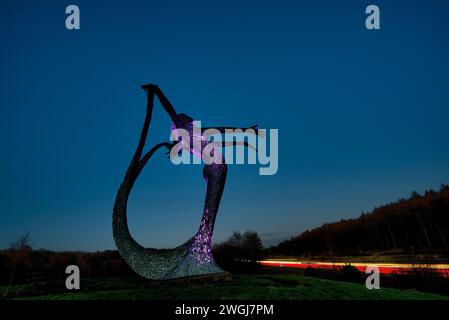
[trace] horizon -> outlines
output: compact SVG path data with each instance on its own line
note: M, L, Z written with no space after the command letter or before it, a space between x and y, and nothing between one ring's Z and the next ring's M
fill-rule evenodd
M420 196L424 196L426 192L437 192L441 191L441 187L444 186L449 187L447 183L441 182L439 189L433 188L427 188L422 192L412 191L409 196L405 198L401 198L380 204L379 204L370 210L366 212L360 212L360 214L348 219L357 219L363 215L372 214L379 206L388 205L402 201L411 199L411 195L415 192L417 192ZM328 224L332 224L349 218L341 217L340 220L325 222L321 224L292 235L286 238L278 239L271 241L274 244L268 244L266 240L262 239L263 235L258 234L262 241L263 248L268 248L274 246L276 246L280 243L285 241L290 240L299 236L305 232L320 228L324 225ZM117 248L108 248L92 250L52 250L45 248L39 247L35 247L35 243L33 242L32 235L28 233L23 233L30 236L31 246L34 250L47 250L55 252L87 252L85 253L108 251L117 251ZM233 233L238 232L243 233L247 231L257 232L257 230L234 230ZM214 244L218 244L222 242L227 240L232 234L230 234L227 238L220 242L214 242ZM7 247L3 248L0 248L0 250L7 250ZM168 248L160 248L163 249L170 249Z
M377 31L365 30L365 4L354 0L342 3L325 0L300 3L263 1L237 4L220 1L212 3L173 1L158 3L136 0L127 2L112 0L107 3L80 0L81 30L65 30L65 11L68 1L35 2L19 0L0 4L1 69L0 88L0 133L2 148L0 162L0 250L21 235L28 232L36 246L55 251L89 251L116 250L112 234L112 210L116 193L137 144L145 113L146 95L139 85L152 82L159 86L179 113L184 112L208 127L225 126L246 127L254 125L279 131L278 172L271 176L260 176L257 165L230 165L213 237L214 244L226 240L234 230L258 232L264 243L279 242L331 221L355 218L379 205L410 197L412 190L421 194L449 182L449 97L446 92L449 85L449 1L376 1L382 9L382 28ZM205 189L201 165L173 165L162 151L153 156L134 187L128 207L129 229L134 238L145 247L170 248L183 243L195 233L201 218ZM169 140L171 122L156 99L146 150L158 142Z

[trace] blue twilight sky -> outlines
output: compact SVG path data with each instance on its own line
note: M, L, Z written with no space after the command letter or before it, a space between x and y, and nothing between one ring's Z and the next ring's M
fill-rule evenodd
M21 234L29 231L36 246L57 250L97 250L114 248L111 223L115 194L137 143L145 111L146 98L139 85L150 82L158 83L180 112L186 112L207 125L247 126L256 123L262 128L279 128L279 172L273 176L260 176L256 165L230 166L227 182L215 228L214 241L224 240L235 230L255 229L270 244L326 222L353 217L378 205L449 182L449 1L327 1L323 0L295 1L169 1L92 0L44 1L2 0L0 6L0 249ZM205 189L200 166L173 166L161 151L153 159L137 182L130 199L129 222L132 234L143 245L153 247L172 247L193 236L199 224ZM170 119L157 103L150 132L150 145L168 139ZM381 12L381 31L368 31L365 27L365 7L373 3L379 5ZM81 30L65 30L65 6L77 3L81 12Z

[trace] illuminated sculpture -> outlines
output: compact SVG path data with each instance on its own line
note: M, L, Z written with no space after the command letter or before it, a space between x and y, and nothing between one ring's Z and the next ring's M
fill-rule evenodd
M149 84L141 86L147 92L147 109L144 123L137 148L118 191L113 211L113 234L116 245L121 255L134 271L145 278L154 279L167 279L221 273L225 272L215 263L211 250L212 237L215 221L224 187L227 173L227 166L223 158L222 164L214 163L205 165L203 169L203 175L207 183L207 188L203 214L198 232L187 242L173 249L148 249L143 247L133 239L129 231L126 214L129 195L135 182L148 161L156 151L162 147L167 147L170 151L174 143L163 142L156 145L142 156L143 150L148 132L153 110L154 94L158 97L165 110L169 115L175 128L187 130L193 138L193 119L185 114L177 114L171 104L162 92L156 85ZM223 133L226 128L222 127L217 129Z

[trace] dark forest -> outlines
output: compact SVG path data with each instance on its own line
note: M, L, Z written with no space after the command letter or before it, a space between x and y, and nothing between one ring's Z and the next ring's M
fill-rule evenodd
M326 224L312 230L307 230L298 236L283 242L277 246L269 249L270 253L275 254L301 256L308 255L358 255L376 251L399 250L408 253L429 253L447 249L449 238L449 185L441 185L440 191L428 190L422 195L413 191L409 199L403 199L375 208L369 213L362 213L360 217Z

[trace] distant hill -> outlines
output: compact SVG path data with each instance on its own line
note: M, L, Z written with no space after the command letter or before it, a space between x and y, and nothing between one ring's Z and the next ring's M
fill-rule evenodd
M413 191L409 199L401 199L396 202L377 207L371 212L367 214L362 213L359 218L352 219L326 224L283 242L267 250L272 254L293 255L297 256L304 255L357 255L369 252L393 250L395 249L410 253L423 252L427 253L449 248L449 185L442 185L439 191L428 190L423 196Z

